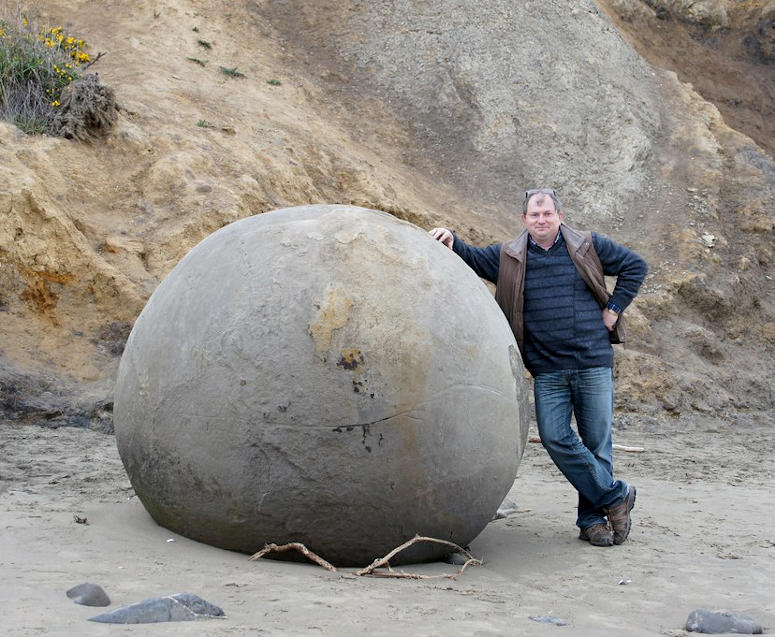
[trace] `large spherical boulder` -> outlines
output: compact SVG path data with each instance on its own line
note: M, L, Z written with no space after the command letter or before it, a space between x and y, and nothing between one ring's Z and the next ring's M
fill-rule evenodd
M114 414L118 449L135 491L154 520L182 535L227 549L253 553L268 543L297 541L336 564L364 565L418 533L466 545L482 530L513 483L527 434L527 399L522 364L507 322L486 287L461 260L422 230L382 212L347 206L314 205L285 209L250 217L220 229L196 246L157 288L134 325L122 358L117 381ZM395 562L436 559L449 550L442 545L422 543L399 555Z

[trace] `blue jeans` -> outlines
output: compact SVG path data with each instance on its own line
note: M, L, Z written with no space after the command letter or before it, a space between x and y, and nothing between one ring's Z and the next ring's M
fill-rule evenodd
M537 424L542 442L555 464L579 493L577 525L581 528L606 522L604 508L617 503L627 495L628 484L613 478L612 430L613 408L613 370L607 366L580 370L564 370L539 374L534 380L534 390ZM578 434L571 428L571 413L575 414Z

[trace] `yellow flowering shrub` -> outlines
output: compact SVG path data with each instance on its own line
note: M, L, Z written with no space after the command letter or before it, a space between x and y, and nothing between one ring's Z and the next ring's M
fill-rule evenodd
M61 26L49 27L36 27L26 15L18 15L12 19L0 14L0 117L14 123L26 132L57 134L53 125L63 101L63 91L79 79L92 60L87 50L88 46L84 40L66 32Z

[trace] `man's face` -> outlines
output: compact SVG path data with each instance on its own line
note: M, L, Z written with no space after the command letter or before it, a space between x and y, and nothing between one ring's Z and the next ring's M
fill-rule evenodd
M522 220L528 232L535 242L545 247L554 240L558 232L563 217L562 212L557 212L551 196L539 193L531 197L527 206L527 212L522 215Z

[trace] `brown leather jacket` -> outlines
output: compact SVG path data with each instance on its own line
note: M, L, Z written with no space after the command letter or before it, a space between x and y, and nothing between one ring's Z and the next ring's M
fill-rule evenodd
M518 344L520 351L524 353L524 320L523 316L524 300L524 286L528 240L528 233L525 229L518 237L502 246L500 257L498 279L495 298L507 318ZM570 257L582 277L603 308L611 295L606 288L602 265L593 245L591 232L577 230L561 223L560 231L567 246ZM624 323L621 315L611 336L611 343L625 342Z

